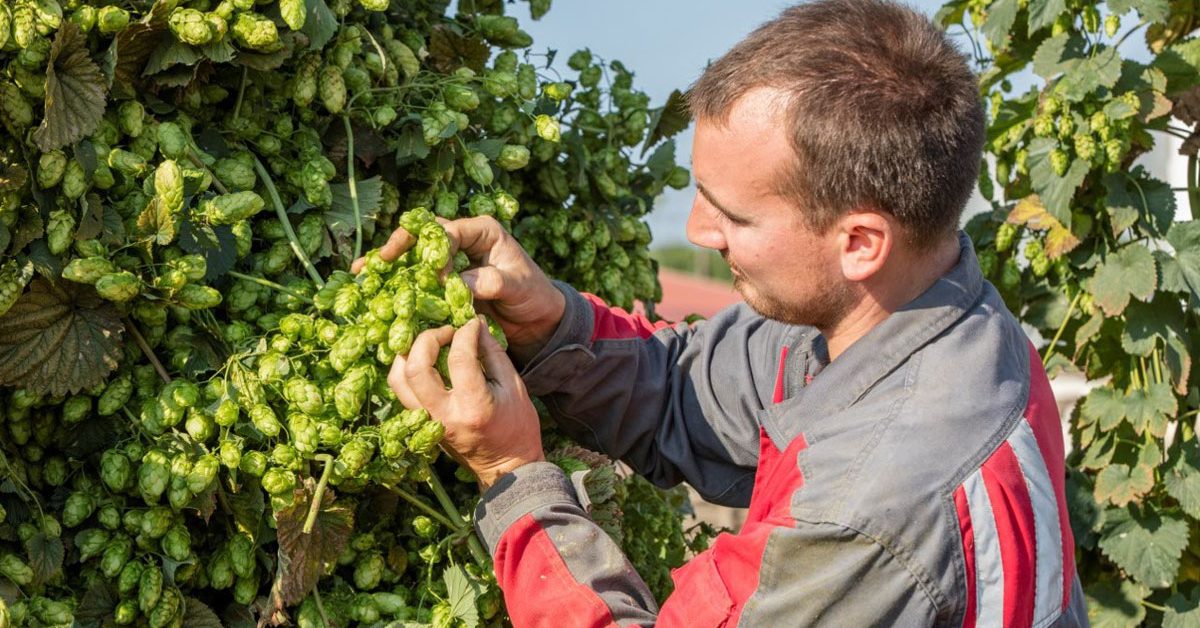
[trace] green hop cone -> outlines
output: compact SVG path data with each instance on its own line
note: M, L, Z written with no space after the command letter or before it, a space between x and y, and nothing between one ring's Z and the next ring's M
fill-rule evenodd
M181 7L175 9L171 14L168 20L168 26L178 40L189 45L200 46L206 45L213 39L214 33L203 12L194 9Z
M103 529L94 528L80 531L74 538L75 547L80 551L80 561L85 562L92 557L99 555L107 545L111 535L109 531Z
M56 186L62 180L68 163L68 159L65 153L60 150L54 150L40 155L37 171L37 180L39 188L46 189Z
M489 161L485 155L477 151L468 150L464 155L463 160L463 164L464 170L470 178L481 186L489 186L493 182L494 174L491 168Z
M501 168L507 171L512 171L520 169L524 167L528 164L530 157L530 152L528 148L520 145L508 144L501 148L500 152L496 160L496 164Z
M450 108L456 111L471 111L475 109L479 106L480 102L479 96L474 90L467 86L451 84L443 87L443 99Z
M107 257L98 257L77 258L68 263L62 274L63 278L73 282L89 284L95 284L101 277L119 271L116 267Z
M559 122L555 119L545 114L540 114L535 119L535 127L538 136L544 140L556 143L560 141L561 137Z
M264 404L257 404L250 409L249 414L252 423L257 430L268 437L273 437L279 434L281 426L273 410L268 406Z
M69 495L63 507L62 524L70 529L76 527L93 514L95 506L94 502L89 494L81 492L76 492Z
M1111 38L1115 37L1119 30L1121 25L1121 20L1120 16L1114 13L1110 13L1105 19L1104 24L1104 30L1107 37Z
M191 554L191 538L186 526L179 524L174 524L161 539L161 547L165 555L175 561L184 561L188 559Z
M340 113L344 109L347 99L347 90L341 69L334 65L326 65L320 72L318 79L318 91L323 105L328 112L332 114Z
M376 588L379 584L384 570L386 566L382 555L378 552L369 552L360 556L356 563L353 579L357 589L368 591Z
M151 450L144 455L137 472L139 490L147 503L154 504L165 491L170 480L169 463L166 457L161 451Z
M283 45L280 39L274 22L264 16L251 12L239 12L230 29L232 36L239 46L260 52L269 53L279 50Z
M424 456L430 456L435 452L444 434L445 428L440 422L429 420L421 425L409 440L408 447L410 451L416 454Z
M119 536L109 542L101 555L100 568L106 578L115 579L131 556L133 548L132 543L127 537Z
M187 150L188 146L188 139L186 134L180 126L173 122L161 122L158 127L157 132L158 146L161 153L169 159L177 159L183 156Z
M281 16L289 28L295 31L301 30L305 25L307 13L307 9L305 0L279 0L279 8Z
M129 24L130 18L129 12L119 6L113 5L108 5L100 8L97 14L97 26L101 34L110 35L122 30Z
M114 273L106 274L98 279L95 284L95 289L100 296L108 300L116 302L125 302L138 295L141 287L139 278L127 270Z
M144 613L150 612L158 603L161 597L163 588L163 575L161 569L153 564L146 567L142 572L139 581L137 601L139 609Z
M262 485L269 495L277 496L290 494L295 487L296 481L295 474L290 471L277 467L272 467L265 472L262 478Z
M46 241L51 254L58 255L67 250L74 238L76 223L75 218L67 210L55 210L50 213L46 229Z
M220 304L222 299L221 293L214 288L207 286L196 284L185 284L174 297L180 304L189 309L196 310L213 308Z
M184 182L182 173L178 165L174 160L166 159L159 163L155 173L154 185L156 194L163 206L173 215L177 215L182 211L184 198Z
M258 451L244 452L238 466L239 470L249 475L256 477L260 477L265 473L268 462L266 455Z
M555 101L562 101L569 97L572 91L572 87L569 83L563 82L546 83L543 87L543 94L548 98Z
M251 190L221 195L204 201L199 205L199 210L213 225L229 225L249 218L260 212L265 206L265 201L256 193Z
M128 488L133 477L133 469L132 464L126 455L116 450L108 450L101 456L101 478L105 485L115 492L121 492Z

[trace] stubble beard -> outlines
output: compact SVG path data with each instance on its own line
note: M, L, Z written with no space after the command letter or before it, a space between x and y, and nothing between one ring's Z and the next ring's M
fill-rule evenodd
M853 306L856 298L851 289L844 284L833 282L804 302L790 303L759 290L751 289L742 275L734 274L734 287L743 297L748 306L763 317L787 324L811 326L821 330L831 330L843 319Z

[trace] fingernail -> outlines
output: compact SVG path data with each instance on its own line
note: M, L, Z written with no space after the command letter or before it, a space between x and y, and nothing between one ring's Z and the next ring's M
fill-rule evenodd
M472 271L466 271L462 273L461 272L460 277L463 281L467 287L473 291L475 287L477 280L477 274Z

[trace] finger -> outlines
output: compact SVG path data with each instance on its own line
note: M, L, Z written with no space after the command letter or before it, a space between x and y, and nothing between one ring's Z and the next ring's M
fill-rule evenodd
M448 368L456 390L469 391L486 391L486 380L479 363L479 356L478 329L480 323L478 319L473 319L455 332L448 357Z
M436 361L442 346L450 342L453 337L454 329L448 325L439 328L426 331L417 336L408 355L404 370L404 376L414 395L423 407L432 410L440 408L448 395L445 389L445 384L436 368Z
M379 250L379 254L381 258L387 261L394 261L414 244L416 240L408 231L402 228L398 228L390 235L388 240Z
M459 249L465 252L471 261L477 262L485 257L504 235L503 229L495 219L489 216L480 216L461 219L449 222L444 225L452 243L451 252L453 256Z
M387 381L390 388L404 406L409 409L417 409L421 407L421 403L411 389L405 376L405 370L407 361L405 357L397 355L389 371Z
M459 274L476 298L483 300L500 300L505 293L506 283L503 274L496 267L484 266L479 268L469 269Z
M480 357L483 364L484 371L489 378L507 385L520 378L511 360L495 338L489 331L487 326L481 319L477 318L479 329L477 339Z

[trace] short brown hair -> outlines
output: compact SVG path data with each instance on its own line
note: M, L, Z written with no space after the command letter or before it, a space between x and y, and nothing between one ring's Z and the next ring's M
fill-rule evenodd
M786 96L787 130L798 159L778 177L778 191L797 202L811 228L823 233L848 211L866 205L891 213L904 228L909 242L922 250L957 229L959 218L977 180L985 134L983 109L976 80L964 57L946 35L919 12L888 0L820 0L786 9L779 17L761 26L706 69L689 91L689 104L695 117L725 123L735 102L748 91L762 87L778 89Z

